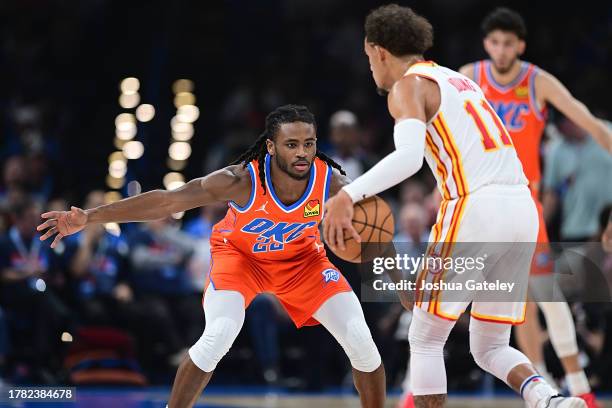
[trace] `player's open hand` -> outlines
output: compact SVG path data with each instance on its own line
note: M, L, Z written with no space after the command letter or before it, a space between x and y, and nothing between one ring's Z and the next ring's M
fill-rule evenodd
M329 199L325 204L325 210L323 222L323 233L325 242L329 245L332 250L345 250L344 235L345 231L354 238L356 242L361 243L361 238L353 226L352 221L354 209L352 201L348 194L341 189L337 194Z
M43 235L40 238L41 241L45 240L56 234L50 248L54 248L60 242L63 237L73 234L81 230L87 225L88 215L83 209L72 206L70 211L54 211L43 213L40 217L47 220L37 227L37 231L45 231Z

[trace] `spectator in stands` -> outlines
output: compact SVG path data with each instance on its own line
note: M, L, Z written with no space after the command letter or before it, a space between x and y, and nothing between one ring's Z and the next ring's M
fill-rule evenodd
M191 283L186 267L194 251L193 239L179 229L172 218L138 224L138 228L128 234L128 243L130 247L131 280L135 299L131 315L136 319L133 323L140 326L141 333L146 332L151 340L159 341L164 350L163 354L169 357L169 363L179 365L187 346L195 342L203 330L203 323L201 303L201 292L196 292ZM143 327L138 316L148 314L155 317L154 322Z
M332 156L334 160L342 166L348 177L354 180L376 163L376 159L363 150L360 141L360 131L357 117L353 112L345 110L340 110L333 114L330 119L330 136L332 147Z
M8 326L6 321L6 317L1 307L0 308L0 387L2 386L2 382L1 378L4 373L3 373L9 349L8 334Z
M609 153L604 150L588 135L584 131L567 119L563 119L559 127L563 136L562 140L554 142L550 147L545 167L543 185L543 207L545 219L550 222L556 211L561 211L561 217L560 236L562 240L576 242L589 240L598 232L598 215L607 203L612 202L612 158Z
M86 228L82 231L67 238L66 242L68 263L73 282L73 295L83 322L91 324L97 324L110 325L114 322L120 320L121 313L117 306L117 302L123 302L131 299L131 289L127 281L127 263L128 246L123 236L109 233L103 225L93 225ZM84 208L92 208L104 204L104 193L100 191L92 191L86 198Z
M59 346L62 329L66 327L70 318L69 313L47 284L53 256L48 245L40 243L36 230L39 220L41 206L28 198L14 205L11 212L12 227L0 239L0 304L13 319L10 320L16 323L10 327L16 338L13 342L20 345L35 372L32 378L42 382L50 379L45 370L50 364L59 363Z

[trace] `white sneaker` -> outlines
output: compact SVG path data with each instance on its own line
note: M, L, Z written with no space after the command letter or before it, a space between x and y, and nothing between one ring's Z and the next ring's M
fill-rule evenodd
M550 398L546 403L547 404L542 405L542 408L587 408L586 402L582 398L572 397L565 397L558 395ZM537 405L540 407L540 404Z

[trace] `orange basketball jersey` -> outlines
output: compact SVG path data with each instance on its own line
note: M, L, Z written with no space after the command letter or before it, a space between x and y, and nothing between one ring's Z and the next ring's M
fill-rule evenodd
M266 154L265 165L265 178L266 192L265 196L260 181L257 161L250 162L247 167L251 178L251 194L247 203L243 208L231 201L226 216L214 226L210 241L212 253L229 249L234 249L247 256L254 262L279 261L290 261L296 263L301 263L313 256L325 257L325 250L321 241L318 227L323 215L323 205L328 196L332 172L332 168L318 158L314 159L306 189L298 201L290 205L283 204L275 193L270 174L270 156Z
M497 83L493 77L491 64L489 60L477 61L474 66L474 81L479 85L487 99L503 122L511 137L518 156L523 166L524 172L532 187L536 187L541 180L540 157L540 148L541 140L546 123L546 107L538 108L535 93L535 78L539 69L534 65L526 62L522 62L520 73L511 83L504 85Z

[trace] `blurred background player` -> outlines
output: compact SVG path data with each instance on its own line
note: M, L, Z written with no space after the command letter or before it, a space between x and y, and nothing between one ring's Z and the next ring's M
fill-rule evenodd
M366 323L359 301L346 280L327 258L319 236L318 227L323 215L323 205L330 194L334 194L348 182L339 165L316 149L316 123L313 115L304 106L286 105L275 109L266 119L266 129L254 144L230 166L171 191L156 190L111 204L84 210L74 207L69 211L44 213L42 217L48 219L37 228L46 231L41 240L54 236L53 248L65 237L93 224L112 222L145 221L164 219L175 213L221 201L230 201L226 217L214 226L211 238L212 259L203 301L206 323L203 335L190 349L178 370L168 405L172 408L192 407L208 383L217 364L228 351L239 333L245 319L245 309L259 293L269 292L277 296L297 327L322 324L343 347L353 366L354 383L360 395L362 406L368 408L382 408L385 400L385 376L381 358Z
M483 20L484 47L490 58L463 66L459 71L472 79L479 85L509 132L529 182L529 186L538 209L539 219L538 247L532 265L532 290L554 284L553 273L554 264L550 251L548 236L540 199L541 175L540 147L547 119L547 105L550 104L587 132L608 152L612 152L612 133L602 121L594 117L584 104L574 98L570 93L555 77L532 64L519 59L525 50L527 30L525 23L519 14L507 8L497 8ZM596 406L587 378L579 362L575 329L570 309L565 301L556 302L532 291L545 317L552 344L564 367L567 384L571 394L584 398L590 406ZM516 327L517 340L521 348L542 373L547 373L543 355L542 344L543 337L534 302L529 302L526 323ZM598 200L599 208L592 213L597 215L606 201ZM545 279L545 282L536 283L535 279Z
M495 276L527 276L534 249L524 243L535 242L537 234L537 214L519 159L508 134L495 113L486 102L483 92L463 75L424 59L423 55L433 44L433 29L428 21L407 7L388 5L373 10L366 18L364 46L376 86L382 95L387 95L389 113L395 120L394 135L395 150L381 160L370 170L343 188L326 203L324 225L325 242L333 249L344 249L345 231L357 241L359 237L352 224L353 204L394 186L417 172L425 159L435 176L444 199L439 213L438 222L431 232L429 254L435 253L442 257L460 256L464 247L453 245L457 242L512 242L500 252L487 258L487 280L493 280ZM443 349L450 333L460 316L471 302L470 349L476 364L506 383L520 395L531 408L561 407L576 408L586 406L582 399L563 397L541 377L526 356L509 345L512 325L523 323L525 302L518 298L499 302L481 301L473 294L466 294L464 301L441 301L443 294L448 300L449 292L420 290L417 294L409 335L410 351L410 379L416 407L442 407L446 402L447 383ZM424 268L418 282L439 282L441 274ZM496 218L496 224L482 222L490 218ZM493 133L484 133L483 126L487 126ZM500 213L506 217L496 217Z

